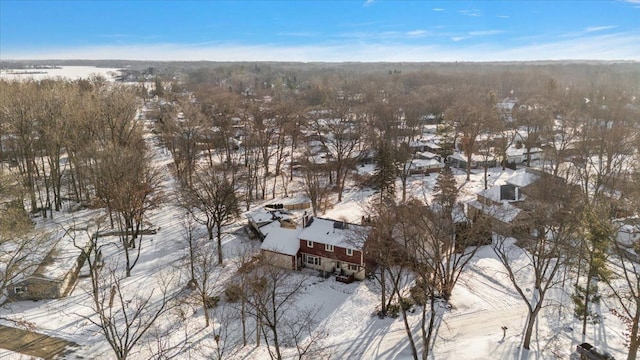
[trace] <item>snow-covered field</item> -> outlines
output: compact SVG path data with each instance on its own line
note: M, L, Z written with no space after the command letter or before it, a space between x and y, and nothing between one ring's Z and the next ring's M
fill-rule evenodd
M589 326L585 337L580 334L580 321L574 318L570 296L571 286L551 292L534 331L532 349L528 355L521 350L522 336L527 314L526 307L513 288L503 267L489 245L481 248L454 290L451 305L437 331L432 359L563 359L576 358L572 354L577 344L586 341L597 344L619 358L626 356L623 335L624 327L608 310L613 300L605 297L600 305L603 322ZM380 318L374 315L379 302L380 287L371 279L346 285L332 278L324 279L312 277L307 284L306 291L298 300L299 306L319 308L320 325L328 332L321 342L323 353L331 359L406 359L411 357L402 319ZM69 358L112 359L111 350L98 329L82 316L90 315L89 279L82 278L68 297L55 300L19 302L9 304L0 309L0 317L28 322L38 332L63 338L78 343L81 347L70 354ZM148 220L160 231L145 240L141 259L124 285L127 291L144 293L159 286L159 275L170 276L174 290L184 286L185 280L178 269L184 265L185 243L181 240L184 212L169 200L161 209L154 210ZM346 190L343 201L327 211L323 216L358 221L363 214L364 204L375 194L370 190L360 190L353 187ZM257 242L246 239L240 231L225 235L223 245L229 265L222 270L230 275L233 269L233 257L238 253L235 249L241 246L256 246ZM186 316L190 330L189 343L211 340L211 333L202 329L204 322L201 308ZM410 193L420 198L430 198L437 175L411 177L409 181ZM470 199L484 187L482 170L473 174L471 181L465 183L465 174L457 170L456 177L462 188L462 199ZM232 358L269 359L264 344L257 350L252 343L236 354ZM65 214L42 220L39 226L53 229L61 222L72 221L72 214ZM502 183L513 171L494 168L490 170L489 185ZM157 166L165 166L171 162L170 155L156 147L155 160ZM169 199L175 182L167 170L163 186ZM214 356L190 351L176 357L205 359ZM0 350L0 359L21 359L27 356ZM411 326L418 332L419 314L410 315ZM91 215L87 210L73 214L77 218L85 218ZM133 358L146 358L149 354L145 348ZM237 229L245 221L241 219L231 230ZM508 328L503 339L503 325ZM116 256L115 250L105 256ZM12 325L0 319L0 324ZM514 261L525 259L523 254Z
M115 68L104 68L89 66L63 66L55 68L36 68L20 69L0 69L0 79L11 80L24 80L28 79L39 80L50 78L63 78L72 80L76 80L82 78L86 79L95 75L99 75L109 80L112 80L114 75L119 74L119 69Z

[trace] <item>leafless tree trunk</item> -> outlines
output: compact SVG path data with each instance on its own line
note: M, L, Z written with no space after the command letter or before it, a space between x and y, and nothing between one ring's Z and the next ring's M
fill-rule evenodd
M484 97L477 95L482 90L476 90L469 88L461 92L460 99L449 108L444 115L446 120L455 131L460 138L460 148L466 157L466 168L467 176L466 180L469 181L470 177L473 154L477 151L478 145L478 138L483 132L493 128L498 119L498 115L495 109L495 96L491 93Z
M210 241L214 240L214 229L217 242L218 265L223 265L222 243L223 228L233 223L239 214L239 206L235 191L229 180L222 175L218 174L211 168L199 168L194 174L194 178L191 186L184 186L182 190L182 205L193 217L196 222L206 226Z
M338 202L342 201L343 192L346 180L350 171L355 165L355 158L359 154L362 136L364 133L364 119L353 119L358 116L353 111L352 107L354 100L348 98L354 94L347 95L337 92L332 94L329 102L321 110L329 109L329 113L324 113L321 111L314 112L314 117L311 122L311 127L315 133L318 139L326 150L332 157L331 161L336 172L335 182L338 194Z
M324 203L329 192L329 183L326 177L326 164L319 164L315 162L315 156L305 156L301 161L301 169L304 186L304 191L311 203L313 214L316 215L324 208Z
M144 219L147 212L159 206L162 200L160 185L160 169L153 168L145 148L138 149L111 147L99 159L94 179L97 194L100 204L106 206L108 214L115 213L119 233L125 253L127 276L129 276L139 257L141 249Z
M113 351L116 358L122 360L129 358L138 344L156 321L171 308L171 296L167 287L160 289L160 299L154 299L155 289L149 295L127 295L134 292L125 290L122 275L115 269L105 269L92 272L92 282L98 287L93 289L93 308L95 316L88 316L86 320L99 327Z
M266 263L258 266L253 271L248 284L247 292L243 294L248 305L247 311L256 317L271 358L279 360L283 358L282 347L289 341L285 327L289 325L289 335L299 336L299 327L305 325L296 322L291 312L295 305L295 299L303 293L306 281L306 277L298 273L293 273L289 270L275 267ZM310 322L309 318L305 323Z
M215 276L220 273L214 271L216 257L211 245L212 243L203 239L199 238L195 232L194 224L191 219L187 219L183 224L183 238L187 243L189 254L187 260L189 267L189 271L190 279L187 286L195 292L200 305L203 310L205 321L205 327L211 326L210 309L217 307L216 297L219 298L219 294L215 295L221 291L216 287L219 285L219 279Z

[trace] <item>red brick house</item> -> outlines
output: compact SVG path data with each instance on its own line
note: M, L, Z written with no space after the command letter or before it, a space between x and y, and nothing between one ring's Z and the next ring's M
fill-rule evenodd
M365 276L365 262L363 250L364 240L366 236L367 228L359 225L311 216L303 218L303 228L299 235L299 255L305 267L316 269L327 272L338 272L342 275L351 276L359 280L363 280Z
M263 253L275 265L292 269L297 269L304 267L337 274L342 278L364 279L366 272L363 248L368 228L364 226L306 215L303 218L302 228L294 229L281 229L281 231L272 231L266 236L261 248Z

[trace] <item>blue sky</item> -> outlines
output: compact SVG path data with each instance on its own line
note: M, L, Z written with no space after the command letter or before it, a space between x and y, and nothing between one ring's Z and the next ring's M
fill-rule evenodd
M640 0L542 1L394 1L390 0L332 1L24 1L0 0L0 59L105 59L246 61L483 61L588 59L599 60L640 60Z

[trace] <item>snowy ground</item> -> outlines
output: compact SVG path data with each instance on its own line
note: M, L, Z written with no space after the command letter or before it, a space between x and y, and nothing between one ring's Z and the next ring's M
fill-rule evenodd
M437 333L433 359L514 359L527 358L520 348L527 311L524 304L511 285L502 267L490 247L482 247L454 290L451 310L446 312ZM332 279L311 278L305 293L299 300L300 305L320 308L319 319L327 331L327 337L321 341L324 351L332 359L405 359L411 356L401 319L380 319L374 315L379 302L380 288L372 279L348 284L339 283ZM77 343L81 347L68 358L112 359L111 351L98 329L82 317L91 313L88 279L80 279L71 295L63 299L12 303L0 309L0 317L27 321L40 333L57 336ZM601 306L604 323L589 326L585 337L579 333L580 323L573 317L570 297L563 290L550 293L549 305L540 314L529 359L566 359L571 357L576 344L586 341L594 343L621 359L626 355L622 336L623 326L608 310L610 299L604 298ZM150 215L149 221L160 229L156 235L148 236L142 252L142 258L125 285L130 291L140 292L149 291L159 284L159 274L170 278L176 290L187 282L178 269L184 264L185 246L181 239L183 212L171 202L174 185L170 172L166 170L164 184L168 202ZM322 216L358 222L368 201L375 195L373 191L348 187L342 200ZM408 183L409 194L429 200L437 175L411 177ZM482 170L474 171L471 181L465 182L465 173L456 169L455 173L465 200L484 188ZM225 255L231 264L237 248L248 241L240 232L234 232L224 237ZM210 333L201 331L203 322L201 311L190 314L191 342L196 343ZM251 359L269 358L264 347L256 349L251 345L233 357ZM489 185L502 183L513 171L490 168ZM167 166L171 160L170 155L156 148L155 161L158 166ZM89 217L88 211L56 216L55 222L71 221L71 217ZM0 350L0 359L22 359L23 355ZM206 354L188 352L180 358L209 358ZM419 316L417 312L409 320L417 331ZM54 221L42 220L41 227L56 227ZM233 265L228 265L223 271L232 276ZM239 230L243 219L229 230ZM502 325L507 327L506 338L502 338ZM108 256L116 256L115 249Z

